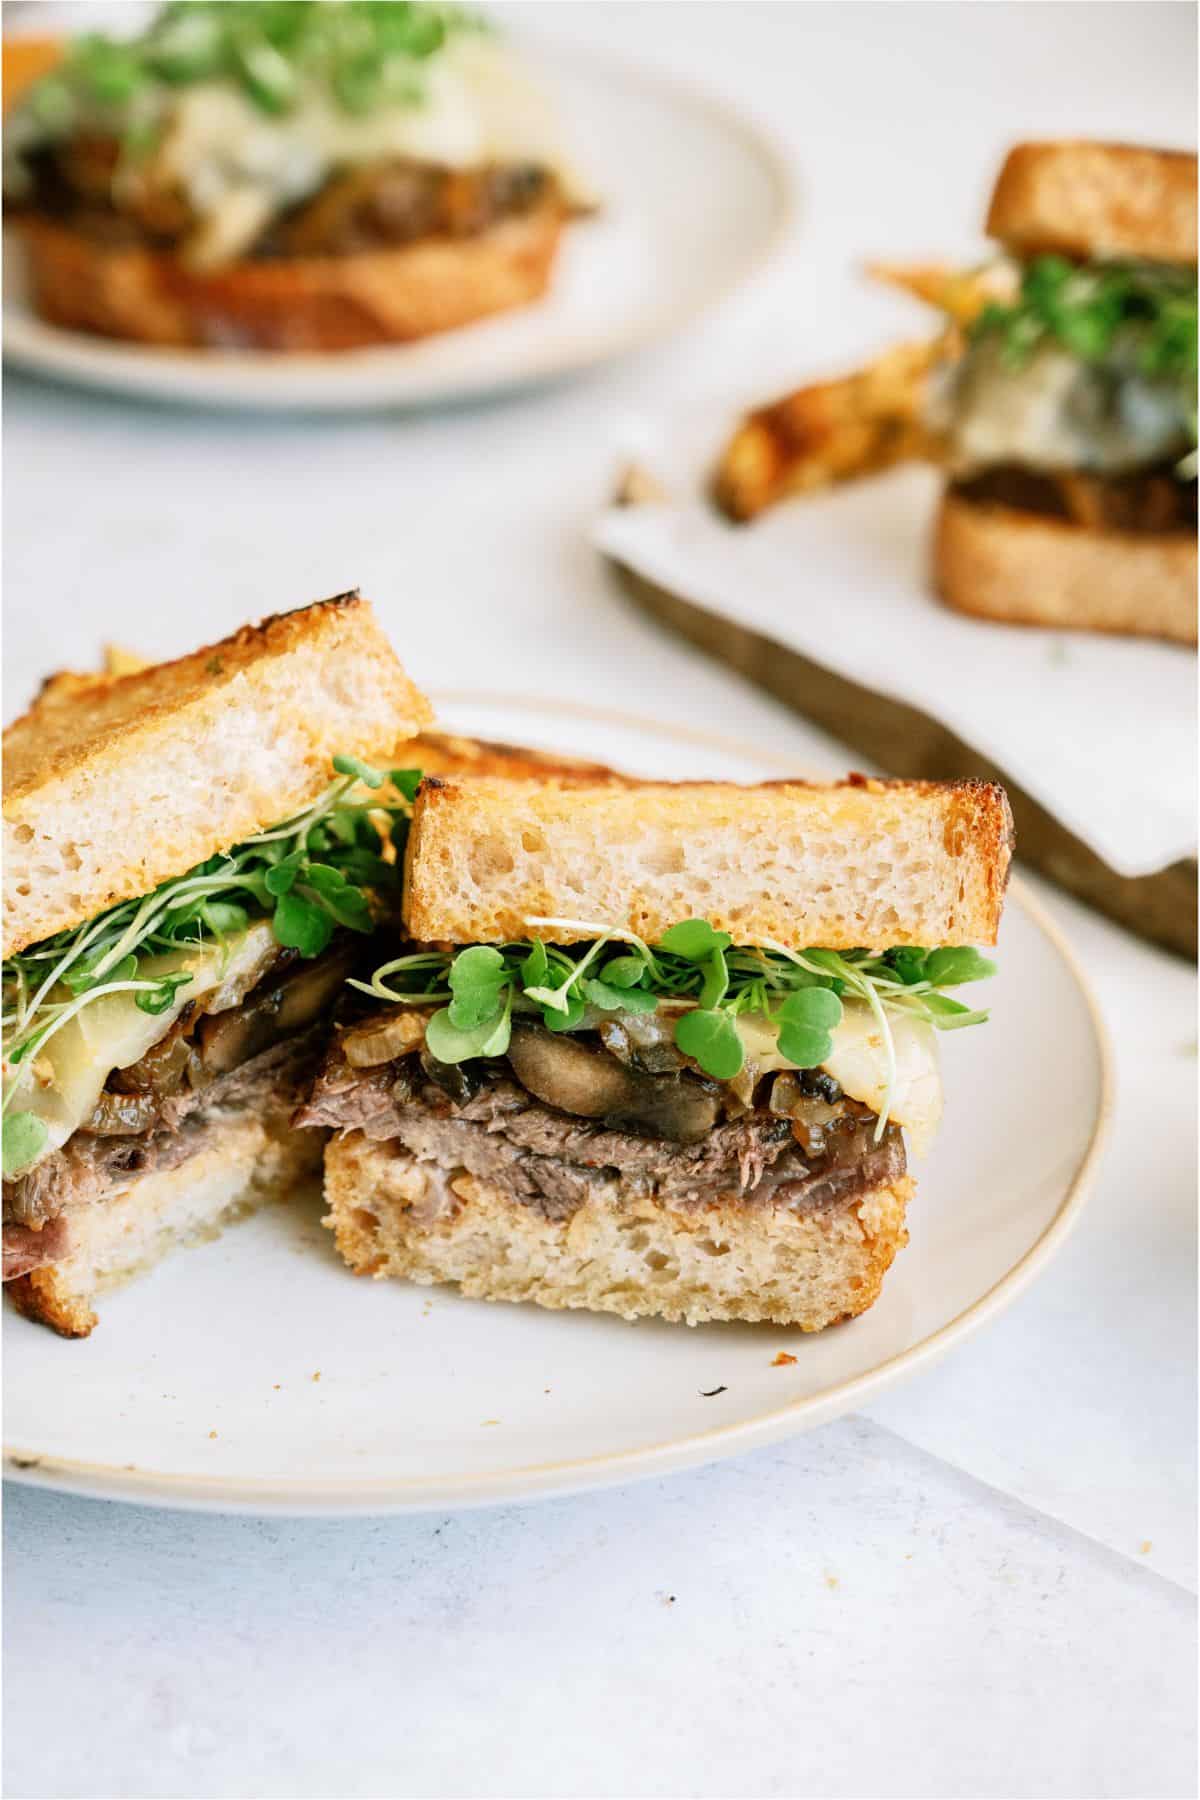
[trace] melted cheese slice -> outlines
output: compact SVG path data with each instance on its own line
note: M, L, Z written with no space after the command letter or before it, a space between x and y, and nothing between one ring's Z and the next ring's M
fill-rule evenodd
M567 159L552 105L503 43L467 33L453 39L440 54L415 69L422 97L412 104L383 105L363 114L347 114L323 87L313 86L286 115L268 116L234 85L202 82L184 90L172 108L171 125L156 158L155 176L182 186L203 223L188 248L189 259L203 266L235 258L250 246L273 215L319 190L332 170L396 158L410 158L460 168L485 164L535 162L556 171L569 194L580 204L591 200Z
M925 1021L892 1012L888 1016L895 1056L896 1072L888 1118L906 1129L914 1152L924 1156L930 1145L942 1115L943 1097L936 1034ZM839 1083L846 1095L880 1113L887 1097L889 1068L885 1042L873 1013L865 1004L844 1000L842 1020L832 1033L833 1048L822 1067ZM742 1015L735 1022L749 1061L757 1063L759 1075L796 1067L777 1051L777 1028L761 1015Z
M163 1038L188 1004L202 996L210 996L209 1010L219 1011L237 994L248 989L279 951L269 922L262 922L220 945L149 957L140 962L139 977L154 979L189 971L193 980L177 989L171 1007L155 1016L138 1009L135 992L116 992L84 1006L29 1062L18 1066L18 1090L12 1099L11 1111L31 1111L45 1123L48 1135L40 1157L60 1149L91 1114L111 1072L134 1065Z

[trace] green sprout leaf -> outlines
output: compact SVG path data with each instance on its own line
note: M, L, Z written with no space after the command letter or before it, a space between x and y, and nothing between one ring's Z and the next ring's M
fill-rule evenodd
M461 1028L452 1022L449 1009L444 1008L433 1014L426 1028L426 1044L429 1051L440 1062L456 1064L481 1057L495 1057L503 1055L508 1048L511 1037L511 1017L509 1009L505 1008L493 1019L483 1021L470 1028Z
M931 951L926 959L925 977L934 988L958 986L975 980L988 979L995 975L997 966L994 962L984 957L973 947L949 947Z
M459 1030L469 1032L494 1019L501 1008L502 996L509 980L504 959L499 951L491 947L477 946L459 952L449 969L449 985L454 997L448 1010L449 1022Z
M744 1063L744 1047L733 1021L725 1012L699 1009L683 1013L676 1022L674 1034L676 1044L682 1053L692 1058L704 1072L719 1080L731 1079L739 1073Z
M705 962L714 952L728 949L732 941L728 933L717 931L704 919L690 919L669 927L656 948L692 962Z
M192 982L193 976L189 971L165 976L153 990L142 991L135 994L135 1003L138 1009L149 1015L158 1016L171 1009L178 989Z
M340 754L333 757L332 764L336 772L356 778L373 791L383 785L384 774L359 758L354 756Z
M272 920L274 935L282 947L297 949L304 958L315 958L324 951L333 935L334 919L320 906L292 891L279 896Z
M46 1124L35 1113L24 1111L11 1114L3 1121L3 1173L7 1178L36 1161L46 1144L48 1135Z
M421 769L398 769L390 771L389 779L398 792L411 804L415 800L417 791L423 778Z
M810 987L790 994L780 1007L778 1045L780 1052L799 1068L817 1067L829 1057L833 1049L832 1030L841 1022L843 1010L840 998L828 988Z

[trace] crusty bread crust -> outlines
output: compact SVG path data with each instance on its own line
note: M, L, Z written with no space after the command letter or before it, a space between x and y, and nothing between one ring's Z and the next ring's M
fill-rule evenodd
M4 732L4 954L93 916L107 904L136 895L308 805L331 779L331 757L339 751L369 759L389 753L431 717L429 703L407 678L366 601L352 593L265 621L192 655L113 680L85 681L74 696L58 691Z
M992 503L979 503L949 489L943 498L936 523L933 550L934 575L939 596L950 606L973 615L1009 623L1152 636L1192 645L1197 643L1197 543L1192 532L1152 534L1100 530Z
M1197 159L1195 153L1082 140L1026 143L1016 146L1007 156L993 193L986 224L987 233L1022 258L1052 250L1073 257L1129 256L1189 265L1197 262Z
M771 1322L813 1332L865 1311L877 1300L886 1271L907 1240L903 1219L915 1185L909 1177L838 1206L803 1214L735 1199L678 1210L615 1185L612 1195L587 1200L569 1219L548 1220L488 1183L462 1172L450 1176L446 1199L427 1217L427 1169L400 1146L352 1133L328 1144L325 1167L327 1220L344 1260L358 1274L407 1279L422 1285L454 1282L468 1297L613 1313L627 1319L654 1316L691 1325L714 1321Z
M82 1210L72 1221L72 1249L67 1259L6 1283L6 1292L18 1311L68 1337L87 1337L98 1322L93 1303L97 1294L149 1268L172 1248L210 1239L228 1224L270 1202L290 1199L299 1184L312 1180L319 1171L324 1134L311 1131L293 1132L246 1117L230 1120L214 1143L171 1171L139 1177L128 1191Z
M147 248L102 245L52 220L26 216L14 220L25 246L34 308L43 319L70 329L168 347L231 348L283 352L332 352L415 340L530 303L546 290L564 221L562 208L549 205L500 222L473 238L425 240L397 248L349 255L240 262L204 273L189 270L174 256Z
M591 783L628 784L631 778L622 777L606 765L516 745L473 739L434 730L424 731L396 752L427 775L495 775L538 780L555 779Z
M993 943L998 926L1012 850L1012 820L1002 788L990 783L885 782L858 777L836 783L586 785L560 782L531 783L483 776L473 779L434 777L420 786L409 841L405 919L413 938L423 942L498 943L536 934L548 941L570 942L591 934L568 927L530 926L530 919L552 917L629 930L654 943L678 921L700 914L742 944L769 937L791 948Z

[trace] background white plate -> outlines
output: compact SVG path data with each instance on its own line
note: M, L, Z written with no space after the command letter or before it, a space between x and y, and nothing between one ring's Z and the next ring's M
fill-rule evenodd
M414 1510L527 1498L619 1482L745 1450L845 1412L960 1339L1007 1304L1056 1250L1080 1209L1108 1109L1108 1054L1091 1000L1058 933L1018 884L1004 919L990 1025L945 1042L946 1120L910 1211L911 1244L893 1267L878 1305L863 1318L813 1338L775 1327L682 1327L465 1301L451 1291L353 1280L337 1260L317 1199L271 1210L210 1244L169 1258L154 1274L102 1300L99 1330L85 1343L64 1342L6 1310L4 1325L6 1471L15 1478L69 1491L209 1509L327 1513ZM461 730L600 756L641 774L752 779L781 772L777 756L601 712L441 695L442 715ZM796 1355L794 1366L772 1366L779 1349Z
M33 315L23 292L19 247L10 240L5 281L4 350L15 364L46 374L168 401L250 408L321 410L426 405L492 392L576 371L675 331L720 300L758 268L781 239L793 211L792 182L787 164L757 130L721 104L610 58L538 48L528 55L557 101L577 163L602 197L603 213L567 229L550 293L543 302L497 319L408 345L327 355L158 350L108 341L47 326Z

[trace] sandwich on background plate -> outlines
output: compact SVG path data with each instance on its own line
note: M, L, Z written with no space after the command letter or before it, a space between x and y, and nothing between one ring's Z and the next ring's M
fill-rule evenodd
M487 23L456 6L341 0L184 0L163 8L140 36L124 39L90 33L67 45L62 61L36 77L7 116L4 183L7 214L24 241L35 310L53 324L149 344L324 352L416 339L530 302L546 290L564 225L589 202L568 165L551 106Z
M371 762L391 758L431 715L428 704L403 671L366 602L352 593L272 619L180 660L108 678L60 677L4 735L3 1189L5 1282L20 1310L73 1337L93 1329L95 1290L289 1189L320 1166L322 1136L290 1125L324 1047L327 1018L373 929L399 906L398 831L407 820L406 782L385 785Z
M325 1151L329 1221L344 1259L359 1273L456 1284L470 1296L679 1320L769 1320L814 1331L869 1308L905 1235L905 1209L913 1191L904 1138L925 1149L942 1110L935 1033L987 1017L947 992L993 972L972 944L995 942L1011 854L1011 819L1003 790L987 783L665 784L429 777L418 788L408 840L404 919L408 940L364 982L357 1013L344 1015L301 1123L337 1132Z
M717 501L734 520L750 520L778 500L919 457L936 462L948 476L933 543L934 581L943 601L964 612L1007 622L1152 635L1196 643L1197 162L1191 153L1082 141L1020 144L1007 157L992 197L986 228L999 247L996 260L978 269L878 266L872 272L944 311L948 327L933 341L902 345L848 377L804 388L748 416L725 449L714 483Z

